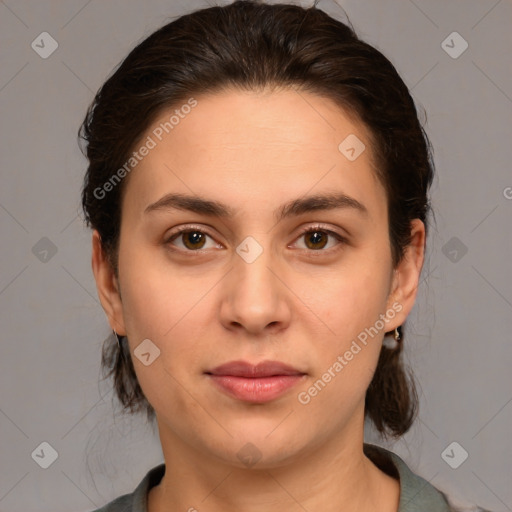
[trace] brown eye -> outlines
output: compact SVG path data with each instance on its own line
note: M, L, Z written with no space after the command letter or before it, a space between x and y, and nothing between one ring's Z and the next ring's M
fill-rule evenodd
M191 252L207 248L206 246L208 237L213 240L211 236L204 232L198 229L185 228L180 230L169 237L165 243L178 248L179 250Z
M313 252L326 253L330 253L332 249L334 251L343 247L343 245L347 242L345 238L337 233L327 229L325 229L321 226L315 226L311 227L308 227L302 231L298 239L299 240L304 239L304 246L299 248ZM331 240L339 242L327 247Z
M205 240L205 235L198 231L189 231L181 233L182 240L183 240L186 247L190 249L200 249L204 246Z
M313 230L308 232L303 236L305 236L306 244L309 249L323 249L327 243L328 239L328 234L327 236L325 231Z

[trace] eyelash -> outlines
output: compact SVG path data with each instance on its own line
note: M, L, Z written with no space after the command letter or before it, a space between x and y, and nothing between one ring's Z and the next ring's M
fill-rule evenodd
M348 243L347 239L334 231L328 229L320 224L304 227L296 238L299 239L308 233L318 231L326 233L341 242L336 246L326 250L322 249L315 250L313 249L298 249L311 253L312 257L320 256L327 253L330 254L341 249L343 245ZM165 245L173 245L170 243L183 234L193 232L198 232L208 236L213 239L213 236L211 235L199 226L189 225L181 228L170 235L164 242ZM199 256L209 250L200 250L181 249L177 248L170 250L181 252L190 253Z

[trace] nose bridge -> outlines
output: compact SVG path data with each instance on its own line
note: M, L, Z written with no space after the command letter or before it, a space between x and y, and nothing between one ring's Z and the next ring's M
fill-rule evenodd
M282 322L286 317L286 307L283 295L282 284L275 274L278 270L277 258L273 258L273 252L270 246L271 235L246 236L236 248L236 253L234 257L234 267L230 275L231 284L228 296L225 298L229 307L223 311L228 315L223 319L231 323L235 322L254 332L264 329L267 325Z
M270 236L257 235L255 236L249 235L236 247L235 270L236 288L249 297L253 296L251 300L259 302L263 295L273 295L272 291L275 287L275 275L268 269L274 267L270 242Z

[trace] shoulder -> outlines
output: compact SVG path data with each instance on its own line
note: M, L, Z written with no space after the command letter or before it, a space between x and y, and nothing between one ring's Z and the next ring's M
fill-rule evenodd
M133 512L133 493L129 493L119 497L100 508L93 511L94 512Z
M411 471L407 464L396 454L379 446L365 443L364 446L364 453L383 471L400 480L400 499L398 512L492 512L476 505L463 508L454 505L448 495L438 489L432 485L425 479Z
M147 473L132 493L122 495L100 508L91 512L147 512L147 499L149 490L160 482L165 472L165 464L160 464L147 472Z
M378 467L389 474L399 478L400 484L400 493L399 512L451 512L452 510L446 495L436 488L426 480L413 472L401 458L396 454L379 446L364 443L364 452Z

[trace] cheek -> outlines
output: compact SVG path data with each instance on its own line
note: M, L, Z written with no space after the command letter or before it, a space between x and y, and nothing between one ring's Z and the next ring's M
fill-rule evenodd
M123 312L128 333L134 338L148 338L157 340L165 336L182 317L184 317L194 302L195 292L194 286L185 286L180 273L172 273L169 268L165 268L165 261L160 250L153 248L146 250L139 249L136 243L121 245L119 268L122 292Z
M157 363L174 376L184 372L182 362L189 368L201 367L200 357L201 349L206 342L205 333L215 320L211 303L205 295L211 286L201 273L193 277L177 269L163 268L162 256L153 250L153 254L142 251L138 252L128 248L124 254L124 265L120 265L120 276L122 280L123 312L132 354L135 348L145 339L149 339L161 350Z
M373 377L381 351L383 331L376 333L371 330L385 307L385 297L374 275L343 282L336 287L330 287L330 296L322 301L323 309L319 315L328 327L323 329L324 335L316 337L314 352L315 356L314 374L307 387L301 389L311 401L309 410L314 409L319 416L326 410L331 411L328 423L337 424L352 416L360 404Z
M138 264L130 266L126 265L122 268L125 285L123 291L123 310L133 364L138 381L145 395L153 407L159 412L166 410L171 417L177 414L191 414L195 405L183 391L182 386L191 371L199 373L202 366L203 348L201 344L205 334L205 322L212 322L211 318L207 318L203 303L200 299L204 292L194 287L181 286L184 282L149 269L148 262L142 259L132 258ZM137 348L144 339L149 339L158 349L158 355L151 364L147 366L137 358Z
M370 255L366 260L362 257L352 265L332 274L329 279L323 279L324 286L316 287L316 291L310 291L311 308L321 321L323 335L316 337L315 346L317 361L315 379L321 379L318 385L321 389L325 382L330 391L318 393L318 404L341 400L349 407L355 407L370 383L374 373L382 347L382 339L386 329L382 329L381 314L385 313L390 280L388 267L381 261L377 261L370 250Z
M356 336L363 329L371 326L385 310L387 300L389 284L389 276L387 270L380 263L372 262L365 263L361 258L358 264L343 268L338 271L318 279L304 276L298 294L323 323L325 328L330 334L343 340ZM314 283L314 288L310 285Z
M157 340L166 332L172 328L178 303L169 289L148 279L138 280L128 273L123 275L125 285L123 299L123 310L128 336L134 338L148 338Z

